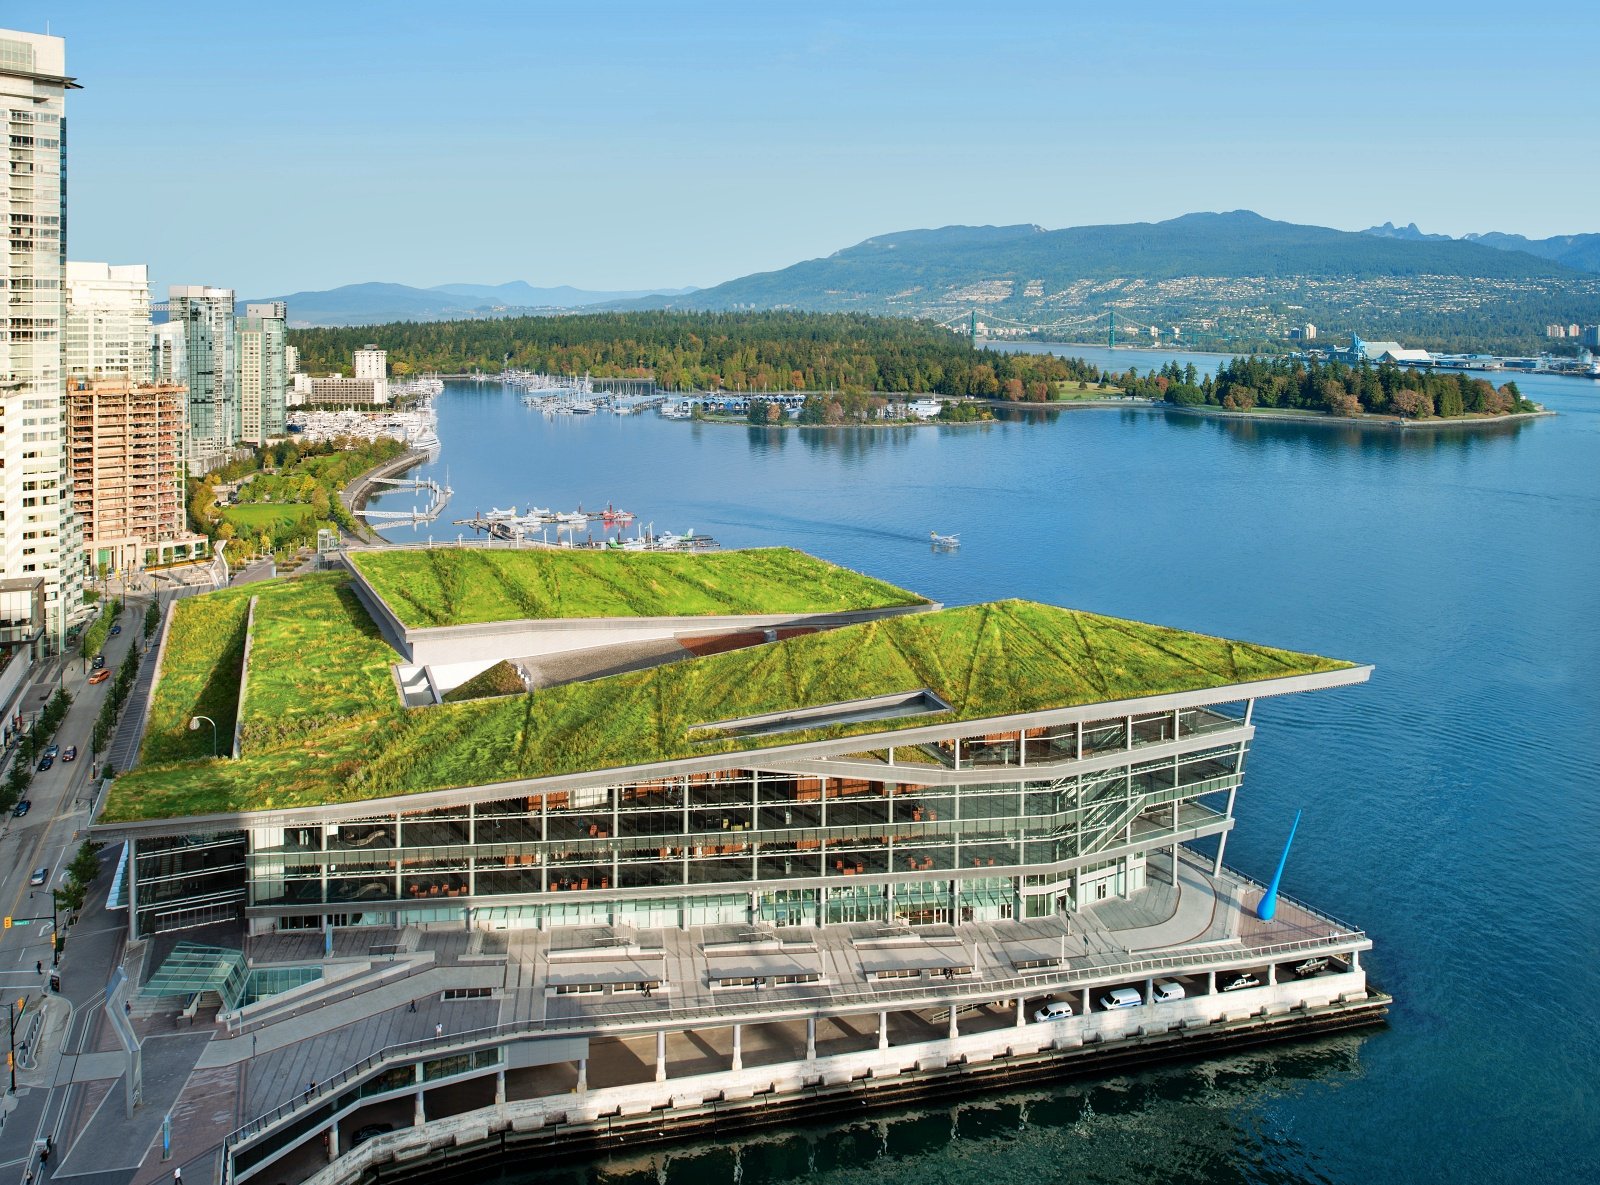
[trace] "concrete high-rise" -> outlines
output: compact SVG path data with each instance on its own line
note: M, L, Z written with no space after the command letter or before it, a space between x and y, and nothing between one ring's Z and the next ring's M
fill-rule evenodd
M207 286L178 285L169 289L169 319L183 326L188 392L188 427L187 456L195 470L207 469L221 462L240 436L241 426L236 385L234 290Z
M76 531L64 441L63 308L66 214L65 93L78 85L65 74L65 46L62 38L0 29L0 105L9 135L9 165L4 182L10 249L0 260L0 297L7 331L0 335L0 603L0 644L30 645L36 652L61 645L69 615L81 602L82 554Z
M151 326L150 341L150 360L149 381L159 384L187 386L187 353L186 338L182 324L171 320Z
M242 440L256 445L285 433L288 379L285 332L286 306L282 301L246 305L246 315L237 325L238 392Z
M64 341L64 365L66 378L123 378L135 383L147 381L150 373L151 324L147 266L68 261L66 265Z
M195 559L207 554L207 540L188 531L184 493L184 443L187 400L183 386L115 378L69 378L68 391L73 493L91 571L110 573Z

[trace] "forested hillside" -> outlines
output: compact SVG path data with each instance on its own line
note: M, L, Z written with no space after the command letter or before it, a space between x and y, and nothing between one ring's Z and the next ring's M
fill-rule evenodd
M681 389L775 390L792 389L1021 397L1029 388L1065 379L1081 379L1090 369L1074 359L973 349L967 339L927 322L853 314L641 312L382 325L358 328L296 330L289 335L308 371L346 368L353 349L372 341L387 349L394 373L498 371L509 368L610 377L654 377L660 385Z

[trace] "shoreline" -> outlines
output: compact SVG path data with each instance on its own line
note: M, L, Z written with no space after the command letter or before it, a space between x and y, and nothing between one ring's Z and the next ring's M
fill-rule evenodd
M1189 415L1224 419L1286 423L1304 423L1397 430L1461 428L1478 429L1554 417L1559 413L1548 410L1508 414L1490 417L1472 416L1418 420L1383 415L1355 417L1318 414L1305 415L1275 411L1238 411L1222 408L1200 407L1155 403L1154 406Z
M375 479L388 477L411 468L427 459L428 453L409 448L405 453L359 474L340 490L339 497L357 524L356 536L359 542L382 544L388 544L387 540L357 516L374 492L372 486Z

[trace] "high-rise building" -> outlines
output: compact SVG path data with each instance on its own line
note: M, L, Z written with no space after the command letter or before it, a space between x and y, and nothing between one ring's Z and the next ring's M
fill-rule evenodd
M83 529L84 548L92 571L110 573L193 559L206 554L206 539L187 530L184 493L184 451L187 398L183 386L116 379L68 379L69 431L74 503Z
M354 351L354 378L358 380L370 380L373 384L371 403L376 404L388 403L387 352L374 344L368 344Z
M387 377L386 351L372 343L354 351L354 377L361 379L383 379Z
M64 366L67 378L120 378L144 382L150 374L151 325L148 280L146 265L113 265L95 262L67 262L65 279Z
M240 439L256 444L285 433L288 384L285 333L286 305L282 302L246 305L246 314L237 327L238 394L241 424Z
M65 45L60 38L0 29L0 102L9 135L9 165L4 182L10 249L0 260L0 298L6 331L0 334L0 579L0 644L29 645L37 651L61 646L70 613L81 603L82 556L76 533L64 439L64 382L62 372L63 283L65 268L65 93L78 85L65 74Z
M299 353L297 347L285 345L285 366L286 374L291 377L299 371Z
M241 427L236 387L234 294L232 289L186 285L170 287L169 318L183 327L188 391L188 425L187 456L196 469L208 468L220 462L240 436Z
M181 323L169 320L152 326L150 337L150 364L149 380L158 384L187 386L187 354L184 327Z

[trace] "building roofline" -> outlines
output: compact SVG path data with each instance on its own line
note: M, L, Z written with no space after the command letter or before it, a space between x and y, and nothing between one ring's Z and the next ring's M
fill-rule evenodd
M319 805L92 824L91 831L97 835L120 838L241 829L253 826L286 826L324 823L366 814L423 810L567 790L686 775L734 767L780 768L798 759L807 760L881 747L910 745L971 733L1035 727L1274 696L1360 684L1369 680L1374 666L1363 664L1333 670L993 717L975 718L798 744L716 752L705 756L553 775ZM985 767L973 770L972 782L994 781L999 776L1025 775L1025 767ZM917 765L884 768L915 774Z

